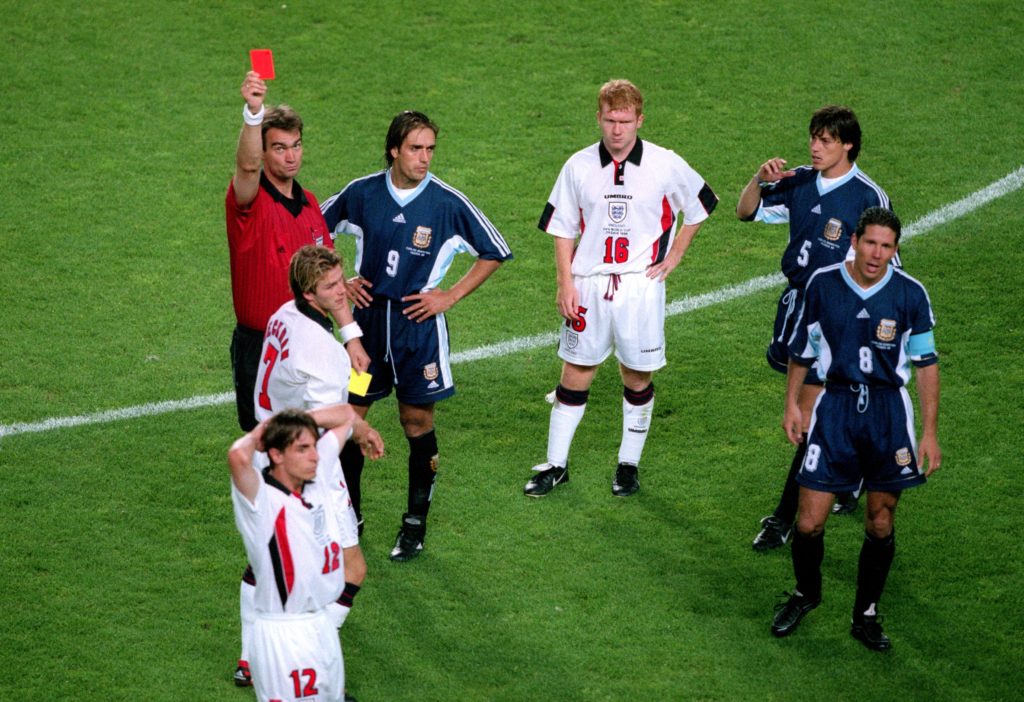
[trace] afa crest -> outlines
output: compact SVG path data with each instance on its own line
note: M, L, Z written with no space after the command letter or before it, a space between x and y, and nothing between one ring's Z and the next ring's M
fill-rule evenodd
M823 232L823 237L829 241L836 241L840 239L842 235L843 227L842 222L839 220L831 217L825 225Z
M627 205L625 202L613 201L608 204L608 214L609 218L613 223L618 224L622 223L626 219L627 213Z
M432 239L432 228L418 225L413 235L412 242L415 247L421 249L425 249L429 247Z
M886 342L890 342L894 340L896 336L896 332L897 328L895 320L887 319L882 319L879 324L876 331L877 338L881 341Z
M912 458L912 454L908 448L904 447L897 450L895 454L895 460L898 465L902 467L910 465Z
M435 380L438 376L438 367L436 363L431 363L423 367L423 375L426 380Z

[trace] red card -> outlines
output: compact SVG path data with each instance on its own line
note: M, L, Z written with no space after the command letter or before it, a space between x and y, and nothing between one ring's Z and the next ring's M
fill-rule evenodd
M261 79L266 80L274 79L275 75L272 51L269 49L251 49L250 54L251 64L252 70L258 73Z

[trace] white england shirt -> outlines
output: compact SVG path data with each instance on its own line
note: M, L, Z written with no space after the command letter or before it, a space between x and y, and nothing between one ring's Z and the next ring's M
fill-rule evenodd
M538 226L553 236L574 239L580 237L573 258L572 273L577 276L642 272L649 266L663 260L673 241L680 211L685 225L702 223L716 207L718 198L700 175L673 151L639 139L624 161L616 162L601 141L574 154L562 168Z
M255 608L257 612L272 614L294 614L318 611L339 597L345 584L342 554L342 535L336 511L338 507L332 488L341 481L338 440L333 432L326 432L316 445L320 457L315 480L306 484L301 495L290 491L266 473L260 474L260 487L252 504L232 483L232 498L236 525L242 537L250 564L256 577ZM253 470L259 472L254 460Z
M261 421L286 408L310 409L326 405L347 402L351 363L345 348L334 336L329 319L305 305L301 311L293 300L280 307L271 318L266 329L256 384L254 402L257 419Z

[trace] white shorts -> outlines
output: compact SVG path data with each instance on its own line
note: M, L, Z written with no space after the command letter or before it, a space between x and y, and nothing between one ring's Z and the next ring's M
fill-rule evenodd
M324 609L317 613L269 615L258 612L250 633L250 667L257 698L260 702L289 701L344 702L344 666L338 633Z
M649 279L643 272L620 275L597 275L573 278L580 296L580 322L566 322L562 327L558 356L565 361L582 366L598 366L610 355L613 346L620 364L637 371L654 371L666 366L664 327L665 309L665 282Z

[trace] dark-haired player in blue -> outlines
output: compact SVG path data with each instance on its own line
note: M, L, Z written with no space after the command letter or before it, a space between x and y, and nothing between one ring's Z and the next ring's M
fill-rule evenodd
M891 207L887 194L858 168L856 162L861 147L861 129L855 113L849 107L828 105L813 113L809 126L810 164L786 171L786 160L774 158L763 163L740 195L736 211L741 220L774 224L789 223L789 240L780 264L788 282L778 303L772 339L766 354L769 366L782 373L786 373L788 353L786 343L792 332L795 315L801 304L804 287L812 274L820 268L845 260L849 251L851 234L862 211L871 206ZM796 451L778 504L773 514L761 519L762 527L753 542L753 549L763 552L786 544L796 516L798 491L795 476L804 457L804 443ZM801 407L807 417L820 391L820 386L812 377L800 396ZM839 505L844 504L851 511L857 499L841 495Z
M854 259L823 268L811 277L789 346L788 379L783 427L791 444L801 443L804 419L797 397L812 364L825 387L813 410L806 442L806 455L799 472L799 517L791 551L796 587L786 602L779 606L770 630L779 638L794 632L804 615L821 603L824 528L835 494L851 490L862 481L867 494L865 537L860 553L851 634L869 648L882 651L892 646L881 628L877 608L895 552L894 515L901 491L921 484L941 465L942 455L937 439L939 376L933 332L934 317L927 292L920 283L889 263L896 254L901 230L900 220L890 211L876 206L863 212L852 239ZM910 381L912 365L916 367L916 383L921 412L922 437L915 443L913 407L905 386Z
M403 562L417 556L422 550L438 464L438 447L434 424L434 403L455 394L450 366L448 332L444 313L483 283L512 254L505 240L484 214L460 192L429 173L439 128L425 114L406 110L395 117L389 127L384 151L388 169L355 180L321 205L329 231L356 236L355 268L358 275L349 281L349 295L356 307L354 316L364 332L363 344L370 357L371 386L365 397L350 395L350 401L364 418L372 403L396 391L400 421L410 446L408 504L390 559ZM364 457L356 444L348 443L340 457L356 511L362 525L360 481ZM447 290L439 287L456 254L464 252L478 258L464 276Z

